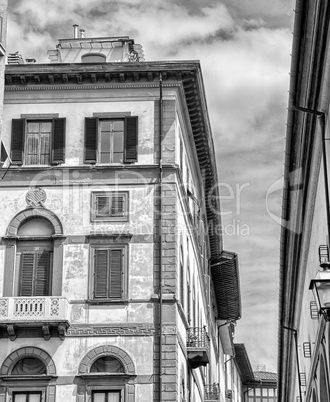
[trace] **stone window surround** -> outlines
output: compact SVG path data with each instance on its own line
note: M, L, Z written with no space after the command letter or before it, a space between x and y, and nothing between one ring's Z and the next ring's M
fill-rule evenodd
M57 378L56 373L56 368L54 362L49 354L40 348L32 346L34 347L23 347L12 352L4 361L0 369L0 374L2 377L3 385L0 389L0 401L11 400L14 392L33 391L41 392L42 397L42 401L55 402L55 385L49 383L50 381ZM42 361L46 367L47 375L33 376L33 382L30 377L31 376L11 376L11 372L17 362L21 359L27 357L33 357ZM15 377L18 379L15 381Z
M53 278L57 278L52 283L51 296L62 296L62 275L63 253L63 243L64 239L62 226L60 221L54 213L42 207L38 207L36 208L28 208L20 212L13 218L8 226L5 237L3 237L3 241L6 246L5 259L5 265L3 295L5 297L14 297L14 273L17 267L15 266L16 256L17 242L21 239L18 235L18 229L25 221L31 218L43 218L48 220L53 225L55 234L50 237L52 238L54 243L53 256ZM23 240L29 240L25 236ZM36 237L31 237L30 239L36 239Z
M130 402L135 400L135 388L134 381L136 377L135 365L132 359L126 351L114 345L104 345L95 348L88 352L82 360L78 368L78 377L81 383L78 385L77 402L84 402L90 398L91 398L93 391L106 391L117 390L121 392L121 400ZM125 372L123 374L99 373L90 373L90 368L97 359L105 356L110 356L116 358L122 363Z

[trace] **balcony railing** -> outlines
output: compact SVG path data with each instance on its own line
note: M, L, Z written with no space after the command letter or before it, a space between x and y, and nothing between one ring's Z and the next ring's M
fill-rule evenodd
M218 383L212 383L214 384L209 384L205 386L205 390L204 393L205 393L204 397L204 401L219 401L220 399L220 388Z
M6 297L0 298L0 325L7 325L7 328L10 338L16 338L15 329L16 327L21 328L27 326L42 326L44 335L50 337L49 327L57 326L59 331L60 337L69 325L68 306L68 302L65 297L45 296L43 297ZM64 324L65 329L62 328Z
M187 333L187 347L188 359L192 368L196 368L202 365L205 366L209 361L209 344L210 340L205 327L191 327L193 328L188 328Z

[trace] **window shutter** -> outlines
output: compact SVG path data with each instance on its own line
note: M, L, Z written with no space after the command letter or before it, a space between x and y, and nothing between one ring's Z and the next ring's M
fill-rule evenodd
M14 164L18 164L19 165L23 164L23 153L24 145L25 123L25 119L13 119L12 122L12 126L11 149L11 159Z
M112 196L111 201L111 216L123 216L124 212L124 197L122 196Z
M138 117L126 117L125 120L125 162L127 163L136 162L137 160L137 151L138 129Z
M57 164L64 163L65 153L65 131L66 119L64 118L54 118L53 121L53 127L52 150L52 162L53 164Z
M97 141L98 119L96 118L85 118L85 139L84 162L87 163L96 163Z
M36 261L35 284L35 289L34 296L44 296L49 295L49 282L50 260L50 251L43 251L36 253Z
M22 253L21 256L21 261L20 284L20 290L19 295L22 296L26 296L28 297L33 295L33 279L34 257L34 253Z
M123 289L122 288L122 250L111 250L110 253L110 298L121 298Z
M99 249L95 249L94 273L94 298L107 298L108 296L107 292L108 286L108 256L109 250Z

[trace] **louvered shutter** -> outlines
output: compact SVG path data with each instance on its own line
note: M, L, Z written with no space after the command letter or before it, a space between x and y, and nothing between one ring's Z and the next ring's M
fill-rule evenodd
M34 254L33 252L31 253L22 253L21 256L21 260L20 283L20 289L19 296L26 296L28 297L33 295L33 283L34 261Z
M36 260L35 269L35 285L34 296L44 296L49 295L50 260L50 251L43 251L41 252L37 252L35 256Z
M52 148L52 162L53 164L57 164L64 163L65 153L65 133L66 119L64 118L54 118L53 121L53 125Z
M111 199L111 216L123 216L124 212L124 197L122 196L112 196Z
M122 296L122 250L110 250L110 295L109 293L110 298L121 298Z
M85 131L84 158L84 162L87 163L96 163L97 159L97 137L98 123L98 119L96 118L85 118Z
M108 288L108 258L109 250L99 249L95 249L94 260L94 298L107 298L108 296L107 292Z
M13 119L12 122L12 126L11 149L11 159L14 164L22 165L23 161L24 137L25 131L25 119Z
M125 162L128 163L136 162L137 160L137 152L138 130L138 117L126 117L125 120Z

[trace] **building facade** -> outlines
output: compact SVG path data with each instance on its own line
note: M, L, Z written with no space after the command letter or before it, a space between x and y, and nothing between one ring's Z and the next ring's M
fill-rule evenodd
M297 0L295 7L295 21L294 28L287 130L286 141L282 216L280 276L279 347L278 371L279 375L278 401L322 402L330 400L329 368L330 356L330 344L329 321L327 311L328 296L325 296L324 305L313 290L318 289L320 297L326 290L329 283L329 230L330 226L329 189L328 181L329 173L329 77L329 3L324 1Z
M211 387L218 387L217 400L225 401L226 391L221 384L226 353L232 353L232 325L241 315L237 254L223 250L217 172L212 138L199 62L144 62L142 47L127 37L86 38L75 26L73 39L60 40L55 50L49 51L50 64L27 63L24 59L9 64L6 69L3 142L11 154L12 165L1 182L0 315L0 401L26 402L83 401L106 402L185 401L198 402L207 400Z

